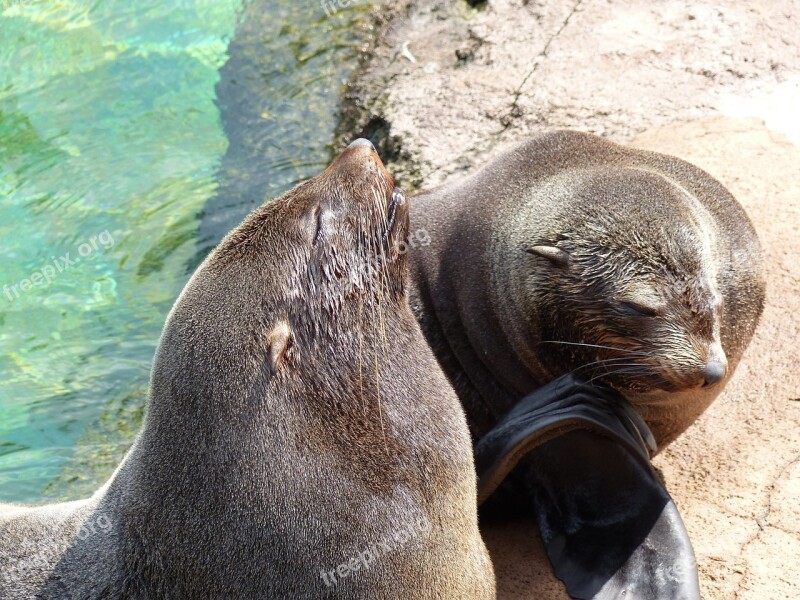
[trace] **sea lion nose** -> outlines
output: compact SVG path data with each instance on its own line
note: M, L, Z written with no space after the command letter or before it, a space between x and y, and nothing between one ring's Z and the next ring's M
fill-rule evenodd
M374 152L375 148L371 141L367 139L363 138L359 138L352 142L348 147L350 149L365 146L370 147Z
M727 365L725 362L713 360L707 363L704 370L704 387L710 387L723 380L727 372Z
M359 138L349 144L325 171L326 176L338 181L346 181L349 190L357 182L366 183L366 178L370 180L367 187L374 184L376 179L385 181L386 197L390 194L395 185L393 177L386 169L373 144L367 138Z

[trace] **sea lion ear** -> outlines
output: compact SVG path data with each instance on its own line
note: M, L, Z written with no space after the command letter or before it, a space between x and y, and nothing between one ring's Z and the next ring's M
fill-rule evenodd
M269 351L268 349L270 363L273 373L277 373L279 368L286 362L288 355L293 343L293 338L291 329L289 325L286 321L280 321L272 329L268 337Z
M554 246L533 246L527 250L529 253L541 256L549 260L557 266L564 268L568 267L570 263L570 255L566 251Z

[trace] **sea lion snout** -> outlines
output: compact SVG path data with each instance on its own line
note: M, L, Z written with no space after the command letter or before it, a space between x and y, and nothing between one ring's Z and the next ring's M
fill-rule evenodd
M381 186L390 190L394 188L394 180L380 158L373 144L367 139L359 138L346 147L324 173L329 176L341 176L350 181L378 180Z
M309 210L316 215L327 212L334 216L330 220L341 232L349 228L355 237L367 231L377 231L378 237L386 241L389 236L400 239L405 235L399 231L407 220L407 203L404 193L396 187L394 178L384 165L373 144L367 139L359 138L347 146L333 161L324 172L315 179L309 197ZM323 210L318 209L315 204L320 204Z
M339 191L341 196L347 196L353 201L369 208L371 212L375 211L384 221L390 222L398 210L402 211L406 209L405 195L395 185L394 178L386 168L372 143L367 139L359 138L347 146L326 170L321 177L329 189Z

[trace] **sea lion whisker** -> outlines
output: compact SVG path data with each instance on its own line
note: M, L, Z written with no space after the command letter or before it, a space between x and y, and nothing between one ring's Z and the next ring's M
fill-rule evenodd
M370 189L370 192L372 196L373 204L377 206L377 210L375 214L377 215L376 224L385 232L380 236L385 239L387 230L386 225L387 221L386 208L387 208L385 200L377 187L373 185Z
M619 373L624 371L626 367L635 367L644 372L648 372L653 373L652 369L645 365L641 365L637 363L627 363L625 364L617 364L612 366L618 368L612 369L607 369L606 372L614 374ZM634 369L630 369L626 372L632 372Z
M381 382L378 359L377 352L374 356L376 382L377 404L382 437L384 444L384 448L388 457L390 455L385 430L384 420L383 420L381 396Z
M603 378L604 377L611 375L611 373L605 372L607 373L602 373L591 378L587 383L590 385L596 381Z
M581 371L593 367L599 367L604 365L617 363L623 361L627 361L631 360L636 357L624 356L626 357L619 357L595 361L578 367L567 373L568 374L576 374Z
M639 375L642 376L650 375L653 373L645 371L633 369L619 369L621 370L608 371L597 375L591 378L588 383L590 384L599 379L603 378L603 377L620 375L631 376Z
M621 357L617 357L595 361L587 364L580 368L589 367L599 365L603 365L617 363L623 361L627 361L635 359L637 357L626 356Z
M364 416L367 416L367 402L364 393L363 380L363 326L363 303L359 303L359 320L360 324L358 338L359 345L358 352L358 362L359 382L360 398Z
M553 340L545 340L538 342L541 344L556 344L574 346L587 347L611 350L632 354L636 354L644 356L652 356L652 353L632 350L625 348L594 344L569 342Z

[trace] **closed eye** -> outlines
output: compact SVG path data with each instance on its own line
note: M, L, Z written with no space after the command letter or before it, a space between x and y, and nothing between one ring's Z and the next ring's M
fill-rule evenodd
M620 305L625 313L634 316L655 317L659 316L659 312L656 308L636 302L628 301L622 301Z

